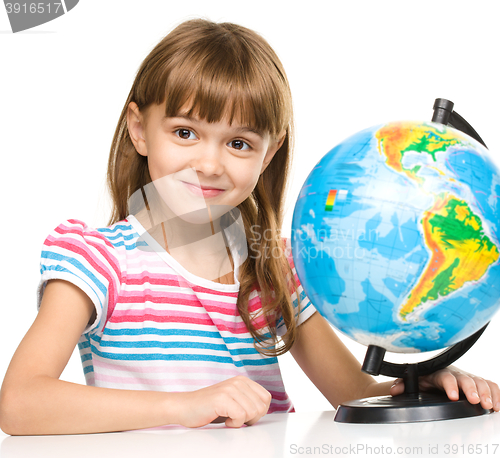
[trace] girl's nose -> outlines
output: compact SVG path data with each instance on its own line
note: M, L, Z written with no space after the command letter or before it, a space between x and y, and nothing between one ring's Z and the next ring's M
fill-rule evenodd
M222 147L215 145L205 144L207 145L200 145L201 147L196 156L191 162L190 166L198 171L208 176L213 175L222 175L224 168Z

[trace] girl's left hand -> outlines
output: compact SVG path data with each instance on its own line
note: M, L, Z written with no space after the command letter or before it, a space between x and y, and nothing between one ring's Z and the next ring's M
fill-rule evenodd
M434 388L438 388L443 390L451 400L459 400L459 388L463 391L468 401L472 404L477 404L481 401L481 406L486 409L492 409L495 411L500 411L500 390L498 385L493 382L463 371L453 366L450 366L446 368L429 375L419 377L419 389L423 391ZM404 381L400 378L395 381L390 390L390 394L394 396L404 393Z

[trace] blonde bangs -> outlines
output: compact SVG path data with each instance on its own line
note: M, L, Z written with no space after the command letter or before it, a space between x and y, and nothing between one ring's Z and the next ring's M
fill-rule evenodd
M251 127L260 132L268 132L274 136L287 129L291 117L287 110L281 110L277 107L283 107L284 102L278 91L272 89L273 85L255 75L255 82L240 78L236 68L219 68L214 72L203 69L195 74L195 78L188 78L179 71L166 86L166 116L174 116L180 113L190 116L197 116L209 122L216 122L227 119L230 124L234 122Z
M260 132L268 132L274 136L288 130L293 117L289 87L284 71L276 67L275 61L278 57L269 55L269 51L260 46L255 45L252 31L243 41L235 38L230 30L224 36L219 35L215 41L209 34L197 40L190 40L189 46L179 48L169 56L164 56L163 65L151 70L156 74L150 74L149 84L142 87L146 90L143 94L136 94L135 99L144 103L138 103L140 108L151 103L162 103L166 101L165 115L171 117L181 114L190 116L195 115L209 122L217 122L223 119L248 126Z

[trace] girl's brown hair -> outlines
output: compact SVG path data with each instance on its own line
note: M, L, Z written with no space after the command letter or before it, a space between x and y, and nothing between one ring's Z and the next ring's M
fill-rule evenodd
M292 159L292 141L293 119L291 93L282 64L270 46L261 36L246 28L230 23L215 23L205 20L197 19L182 23L157 44L141 65L123 109L114 136L109 157L107 180L113 203L110 225L124 219L128 214L128 202L133 193L152 181L148 169L147 158L137 153L129 135L126 118L127 108L130 102L135 102L141 111L153 104L166 103L166 116L176 116L185 105L190 103L189 115L194 114L210 122L216 122L228 115L230 123L234 119L259 131L268 132L275 137L286 131L284 142L260 177L252 194L238 206L244 223L249 256L240 267L240 288L237 303L239 313L254 339L257 350L265 355L276 356L284 353L290 349L297 336L296 314L292 302L292 286L300 305L296 281L286 258L280 232L283 220L285 196ZM258 317L250 312L248 305L249 295L255 287L261 293L262 310ZM276 320L281 314L287 331L282 337L282 345L277 346Z

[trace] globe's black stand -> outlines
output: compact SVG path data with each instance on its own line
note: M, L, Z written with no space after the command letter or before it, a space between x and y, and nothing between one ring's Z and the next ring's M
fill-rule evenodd
M419 376L427 375L444 368L450 365L464 354L473 345L483 332L487 324L474 334L444 351L433 358L419 363L411 364L397 364L384 361L386 349L373 345L368 346L362 370L371 375L383 375L391 377L402 378L404 382L404 393L397 396L384 396L368 398L347 402L339 406L334 421L349 423L398 423L453 419L483 415L492 412L476 404L470 404L462 392L458 401L451 401L443 391L419 392ZM463 118L453 111L453 103L445 99L435 99L433 121L448 125L460 130L474 138L486 147L484 143L477 133Z
M486 145L479 135L467 121L456 112L453 111L454 103L446 99L436 98L433 108L434 110L432 121L448 125L467 134L486 147Z
M385 349L373 345L369 346L361 369L371 375L385 375L391 377L402 378L404 382L404 393L397 396L384 396L361 399L345 403L338 408L334 421L350 423L392 423L413 422L450 419L483 415L492 411L483 408L478 404L469 403L462 392L458 401L451 401L443 391L425 392L419 392L418 376L427 375L450 365L465 353L476 341L486 328L487 324L471 336L449 348L433 358L422 362L411 364L397 364L384 361Z

